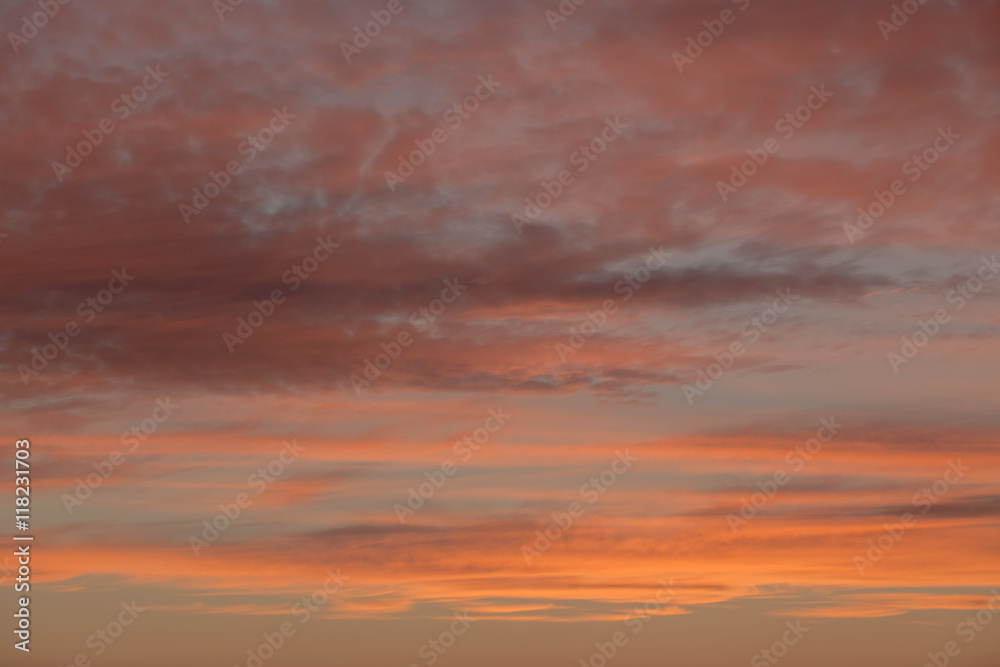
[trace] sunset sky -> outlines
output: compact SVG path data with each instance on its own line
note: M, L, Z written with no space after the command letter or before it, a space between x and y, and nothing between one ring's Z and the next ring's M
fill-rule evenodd
M996 667L1000 658L1000 190L1000 7L995 0L870 1L364 0L2 1L0 72L0 196L0 374L3 508L14 508L14 440L31 439L32 652L16 651L8 628L0 665L104 667L409 667L914 666ZM7 626L15 605L12 523L4 525L0 570Z

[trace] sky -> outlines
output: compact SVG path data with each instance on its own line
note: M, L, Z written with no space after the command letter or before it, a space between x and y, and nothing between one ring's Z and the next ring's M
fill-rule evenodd
M2 0L0 101L0 407L4 429L0 498L15 507L15 440L30 441L31 651L18 650L8 629L2 665L103 667L544 666L996 666L1000 647L1000 418L997 414L1000 220L1000 8L995 1L706 1L517 0L228 1ZM18 606L14 523L3 528L0 575L8 627Z

